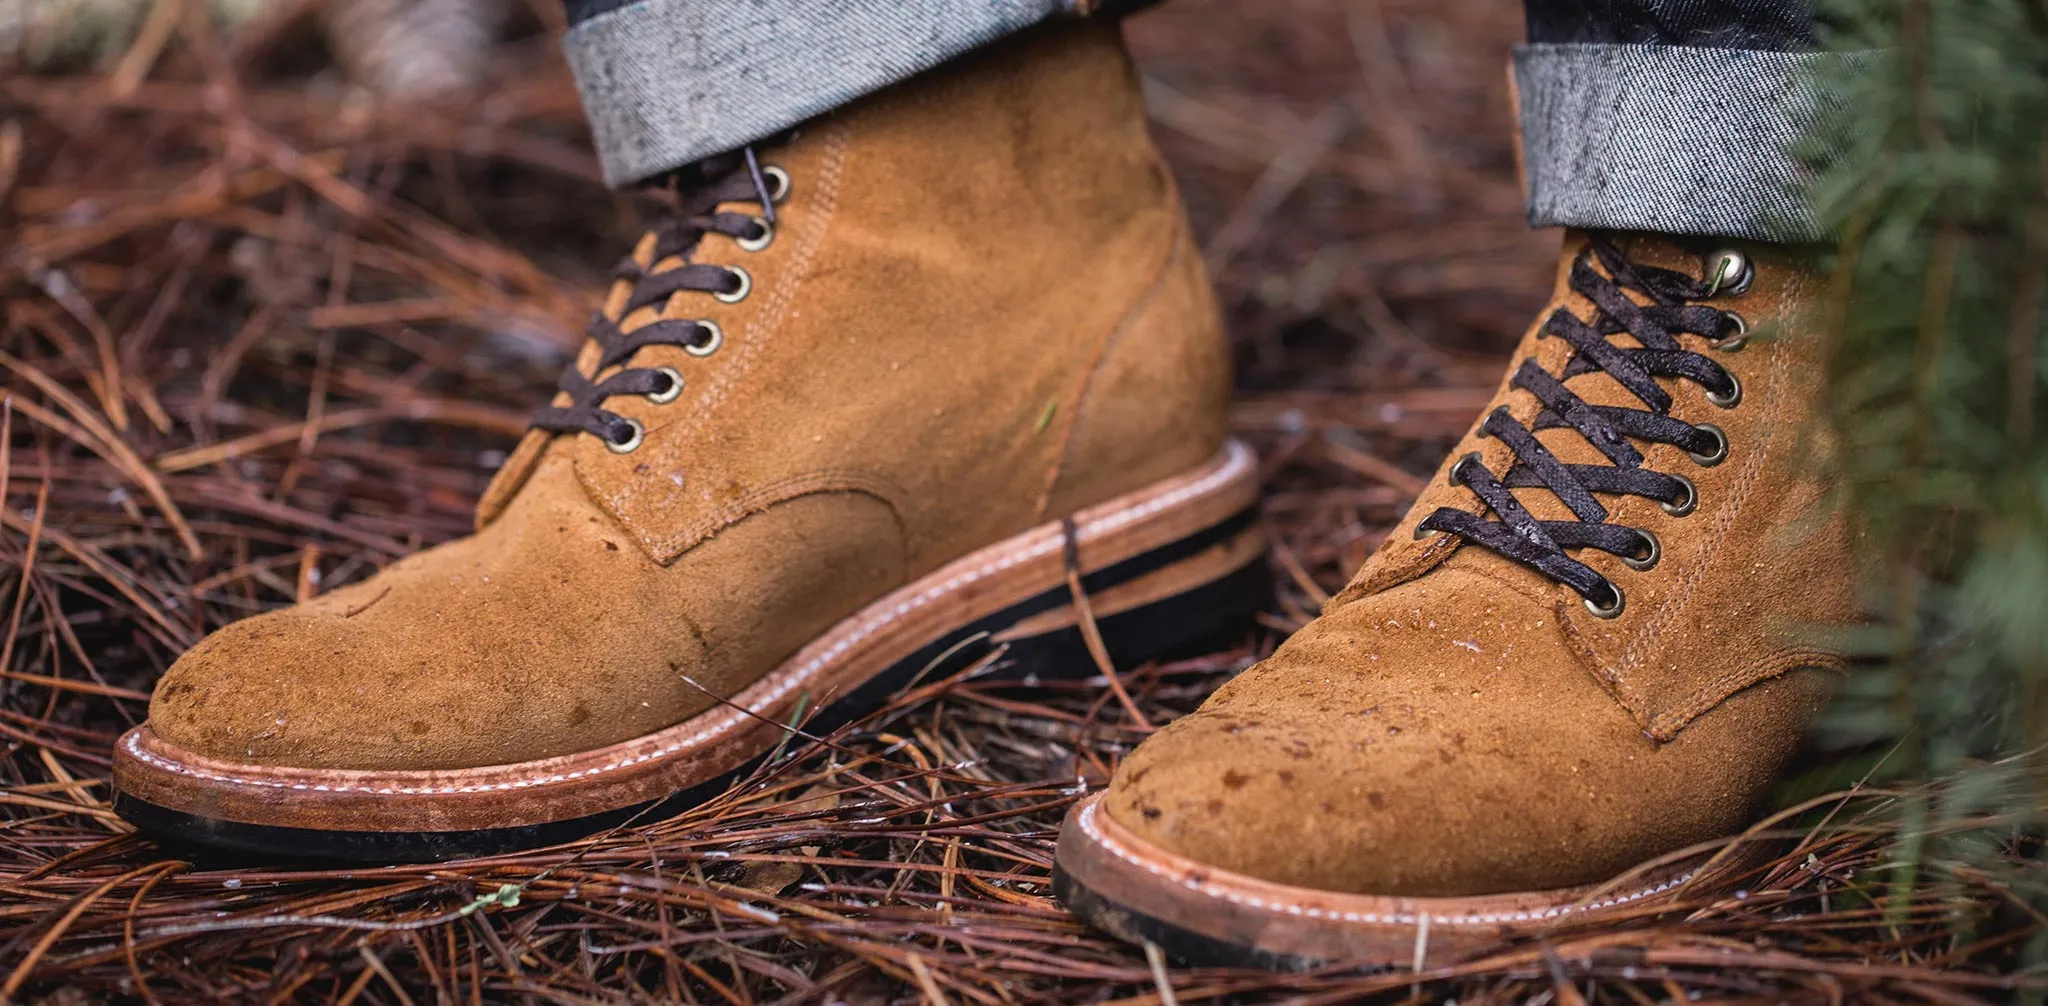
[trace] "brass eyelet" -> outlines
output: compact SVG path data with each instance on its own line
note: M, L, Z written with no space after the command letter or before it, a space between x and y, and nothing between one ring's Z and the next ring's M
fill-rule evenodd
M1646 571L1656 566L1661 557L1661 542L1652 532L1639 528L1635 531L1641 538L1644 544L1642 551L1637 556L1623 555L1618 557L1620 561L1630 568L1639 571Z
M1743 387L1739 379L1733 372L1728 372L1732 389L1725 395L1720 394L1710 391L1705 395L1707 401L1716 406L1725 409L1733 408L1741 402L1743 395Z
M1687 477L1674 474L1669 476L1681 484L1685 492L1684 498L1678 502L1659 501L1659 505L1671 516L1683 518L1697 511L1700 497L1696 485Z
M1710 467L1718 465L1725 461L1729 454L1729 442L1725 431L1711 423L1695 424L1695 429L1712 435L1716 440L1716 449L1708 454L1688 453L1696 463L1704 467Z
M759 252L766 249L773 242L775 235L774 227L765 218L757 216L753 218L753 223L761 230L757 237L749 238L735 238L735 243L741 250L751 253Z
M1710 341L1711 348L1723 352L1738 352L1747 343L1750 333L1749 324L1741 314L1733 311L1723 311L1722 315L1732 332Z
M692 356L703 357L710 356L722 346L724 335L721 327L713 321L703 319L694 322L705 335L699 343L683 344L684 351Z
M1735 249L1719 249L1706 256L1704 273L1707 287L1706 297L1729 296L1739 296L1749 289L1754 279L1755 271L1753 264L1743 252Z
M768 183L770 201L776 203L783 202L789 195L793 186L792 178L786 170L776 165L766 165L761 168L762 176Z
M671 403L681 396L684 384L683 374L671 367L664 366L653 369L658 373L666 375L670 383L665 391L647 393L645 397L652 403L658 405Z
M1604 582L1611 595L1611 602L1606 604L1597 603L1591 596L1583 598L1584 607L1597 618L1612 619L1621 615L1625 607L1625 596L1622 590L1610 582Z
M727 271L736 277L739 285L736 290L729 292L715 292L711 294L719 301L730 304L741 302L750 294L752 286L751 276L744 268L736 266L726 266Z
M601 437L607 448L615 453L622 454L631 453L643 444L645 431L643 426L640 422L626 417L623 421L631 428L631 436L623 442L614 440L609 437Z

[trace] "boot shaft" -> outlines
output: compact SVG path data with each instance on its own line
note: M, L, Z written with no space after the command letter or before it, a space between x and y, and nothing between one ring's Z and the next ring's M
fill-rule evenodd
M887 500L904 518L920 570L987 540L1189 467L1220 448L1229 369L1219 318L1168 172L1148 136L1134 71L1112 27L1082 21L1044 26L807 125L786 145L760 151L773 175L790 179L767 247L755 250L711 234L686 259L744 269L748 291L734 304L689 291L619 319L628 332L657 318L711 319L724 340L709 356L661 345L639 351L634 367L671 367L684 378L684 392L666 405L619 398L615 411L645 426L645 441L624 454L587 435L564 438L582 487L658 562L667 562L723 527L791 496L819 492L864 492ZM530 436L486 499L481 516L492 518L545 445ZM950 498L948 485L1003 487L969 502ZM622 280L605 306L617 318L632 288ZM637 262L657 274L683 261L647 262L651 243L643 242Z

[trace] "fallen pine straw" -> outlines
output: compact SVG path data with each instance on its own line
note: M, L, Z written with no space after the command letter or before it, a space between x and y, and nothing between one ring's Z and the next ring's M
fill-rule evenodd
M225 622L362 578L399 555L464 532L482 484L552 384L606 267L637 233L643 205L602 191L544 21L504 46L477 96L443 105L377 107L317 76L265 74L266 55L181 18L103 76L0 79L0 484L0 603L8 620L0 685L0 998L88 1001L597 1002L1191 1002L1289 997L1301 1003L1456 996L1461 1002L2004 1001L2029 980L2012 965L2045 922L1983 864L1921 863L1929 882L1903 897L1889 883L1901 790L1866 788L1819 797L1750 838L1781 850L1733 896L1690 901L1598 929L1563 929L1424 974L1340 969L1293 976L1184 968L1086 931L1049 896L1051 846L1063 808L1106 779L1123 753L1307 618L1377 543L1494 388L1501 354L1543 299L1555 239L1521 228L1498 65L1520 28L1509 6L1294 1L1247 10L1218 0L1179 0L1131 25L1162 144L1176 165L1239 340L1238 432L1261 448L1279 593L1265 633L1204 657L1021 688L972 675L927 684L828 738L794 737L754 779L687 815L544 851L446 864L340 870L192 860L134 835L107 808L111 740L143 716L148 686L181 650ZM2020 871L2037 850L2011 838L1996 853Z

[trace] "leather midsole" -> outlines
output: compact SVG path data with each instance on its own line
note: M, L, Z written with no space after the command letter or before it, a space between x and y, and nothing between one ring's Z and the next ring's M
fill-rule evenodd
M952 629L989 616L1066 583L1069 549L1083 574L1102 570L1218 526L1256 504L1256 467L1249 449L1235 442L1196 469L976 551L873 602L808 644L772 671L721 705L661 731L593 750L529 762L461 769L409 771L292 768L235 762L184 751L156 736L146 723L122 736L115 751L115 785L122 793L161 807L218 820L341 831L451 831L547 823L653 800L732 770L777 742L798 705L820 709ZM1196 582L1193 573L1221 569L1219 555L1238 566L1257 558L1240 532L1217 545L1104 591L1103 603L1091 605L1097 618L1154 600L1160 592ZM1066 606L1038 614L1033 633L1058 629Z
M1646 864L1608 882L1565 889L1451 897L1401 897L1319 890L1269 881L1191 860L1138 836L1104 811L1099 793L1072 808L1060 835L1056 864L1067 879L1126 916L1137 916L1273 958L1305 963L1336 961L1429 966L1500 940L1650 908L1709 890L1751 862L1752 854L1738 849L1725 856L1705 853ZM1095 919L1115 932L1130 927L1127 919Z

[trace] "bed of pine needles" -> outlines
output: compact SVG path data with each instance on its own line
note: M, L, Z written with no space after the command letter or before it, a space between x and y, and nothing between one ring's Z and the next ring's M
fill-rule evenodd
M189 12L160 18L104 73L0 77L0 621L0 1000L194 1002L1117 1002L1457 998L1460 1002L1995 1001L2040 994L2041 975L2014 966L2045 922L1990 873L1921 868L1940 883L1893 884L1896 788L1810 792L1751 836L1784 850L1735 895L1507 946L1440 970L1282 975L1180 967L1090 933L1051 899L1048 870L1059 816L1133 745L1301 623L1371 550L1490 394L1505 353L1545 295L1556 238L1521 225L1501 65L1521 26L1510 2L1178 0L1130 24L1162 143L1175 164L1232 319L1241 373L1235 425L1263 454L1278 592L1263 631L1231 649L1169 665L1117 668L1142 722L1097 677L1025 691L967 676L926 684L863 723L794 744L752 780L686 816L529 854L423 866L327 871L195 859L137 836L107 808L110 743L143 716L152 680L180 651L220 624L332 588L468 528L473 500L574 347L603 276L651 209L600 185L544 2L501 48L474 97L389 108L350 90L292 25L259 22L229 39Z

